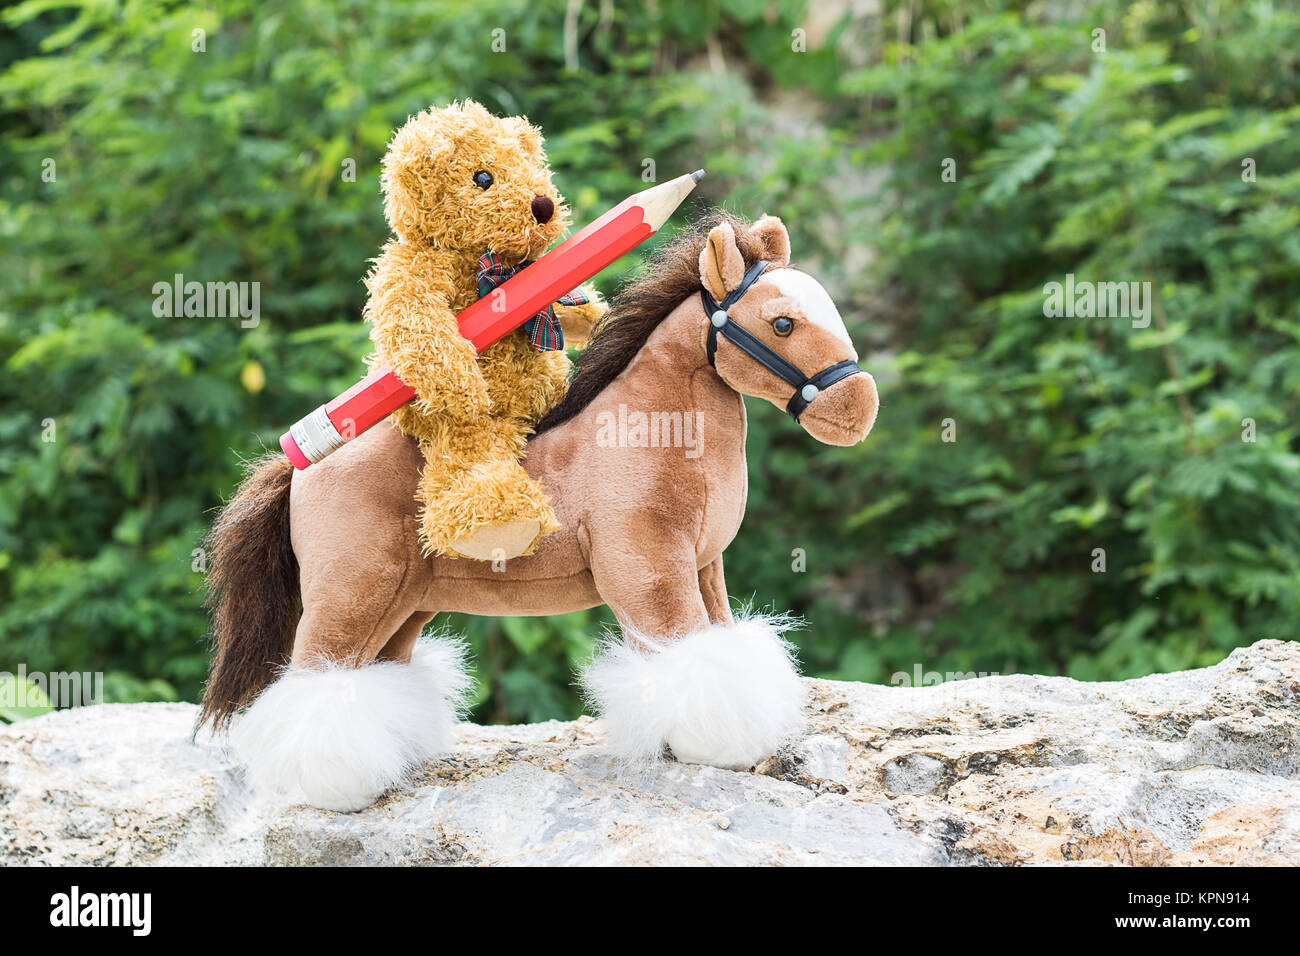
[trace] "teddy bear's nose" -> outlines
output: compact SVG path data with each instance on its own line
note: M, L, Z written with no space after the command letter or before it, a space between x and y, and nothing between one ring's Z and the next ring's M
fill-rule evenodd
M548 223L554 213L554 203L550 198L543 196L535 196L531 202L531 209L534 216L537 221L542 224Z

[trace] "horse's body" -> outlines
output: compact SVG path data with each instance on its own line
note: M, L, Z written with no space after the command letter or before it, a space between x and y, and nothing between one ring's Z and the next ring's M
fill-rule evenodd
M669 743L679 758L746 767L786 737L799 720L802 691L776 630L761 620L732 621L721 561L743 518L747 489L744 393L773 400L822 441L850 445L868 432L877 412L874 384L855 367L856 355L830 300L811 278L788 269L788 238L778 220L767 219L738 236L727 221L659 266L668 275L641 296L656 308L613 305L611 334L595 336L570 395L529 444L524 467L549 491L561 529L543 538L534 554L498 562L428 557L421 550L415 493L424 459L417 445L385 422L303 473L280 458L262 462L213 530L216 658L203 713L220 725L265 689L237 726L237 741L256 775L275 788L300 786L318 806L354 809L368 803L410 768L449 747L458 663L447 647L416 652L420 630L439 611L486 615L544 615L609 604L628 638L587 673L588 689L622 751L650 757ZM784 359L803 369L824 369L803 387L815 400L799 402L799 371L780 371ZM725 305L713 315L728 343L717 345L699 289ZM292 667L274 683L273 662L290 651ZM346 695L363 698L354 708L339 708ZM684 279L684 260L698 262Z
M701 345L682 326L699 323L697 302L662 323L630 366L582 412L531 440L524 466L550 492L562 529L543 538L535 554L494 563L422 556L418 542L414 493L423 459L414 443L386 424L376 427L315 466L293 475L290 508L293 547L300 566L304 614L293 645L295 663L322 655L341 660L405 659L424 624L437 612L456 611L481 615L547 615L610 604L622 622L648 635L673 636L730 619L720 558L742 523L747 485L744 444L746 421L743 400L708 367ZM620 405L626 422L629 409L658 413L678 447L617 447ZM695 448L684 448L688 417ZM612 432L613 444L597 437Z

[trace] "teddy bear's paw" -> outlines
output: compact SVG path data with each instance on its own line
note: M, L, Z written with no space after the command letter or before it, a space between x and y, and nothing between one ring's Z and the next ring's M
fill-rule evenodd
M540 537L542 524L538 519L520 519L500 524L490 525L453 542L449 547L457 556L484 561L506 560L521 556L531 550Z
M594 328L603 319L609 307L592 288L582 287L590 299L588 303L572 306L557 304L553 307L560 322L566 344L579 349L584 348L591 336Z

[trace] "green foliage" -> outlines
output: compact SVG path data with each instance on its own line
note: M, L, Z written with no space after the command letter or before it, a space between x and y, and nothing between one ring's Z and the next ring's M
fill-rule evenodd
M563 2L363 4L360 0L68 3L29 0L6 10L0 36L0 225L5 263L0 282L0 669L105 671L108 699L196 697L206 662L200 538L240 469L288 423L355 380L367 348L360 278L385 238L377 166L391 129L427 104L471 95L499 112L524 112L545 128L557 182L581 224L638 187L647 158L661 177L706 165L705 196L751 216L776 211L791 227L796 257L832 289L880 386L884 405L874 434L855 450L820 447L772 408L752 403L750 519L726 557L732 594L806 615L801 651L811 673L883 681L895 670L1045 671L1108 679L1202 664L1261 637L1293 637L1300 592L1295 416L1300 383L1298 74L1300 19L1279 4L1095 3L1043 16L1023 4L891 3L879 18L814 27L799 3L584 4L566 53ZM476 652L480 719L531 720L577 712L570 667L589 654L607 611L544 619L449 619ZM1045 318L1042 287L1071 273L1087 281L1151 281L1153 320ZM262 321L156 317L153 288L180 273L190 280L260 282ZM632 255L600 277L608 294L637 267ZM791 51L794 29L808 29L808 53ZM1107 29L1107 53L1092 52L1094 27ZM1107 572L1091 573L1094 548L1105 548ZM1242 182L1245 157L1256 161L1257 182ZM957 182L942 181L944 159L956 160ZM1241 441L1244 418L1256 422L1256 442ZM794 549L806 551L807 572L792 571ZM958 440L940 440L949 417Z
M1234 5L1213 22L1197 4L1096 4L1080 17L1041 23L1014 9L887 50L881 63L844 76L843 89L866 96L886 133L869 152L892 170L878 235L876 320L890 326L879 365L885 402L876 431L843 468L856 487L871 490L848 530L825 545L827 568L852 566L851 552L871 554L909 596L872 648L842 656L833 638L815 641L818 666L876 680L921 658L954 669L1062 671L1083 678L1110 679L1212 663L1232 647L1266 637L1293 638L1300 601L1300 525L1297 521L1296 395L1300 390L1297 170L1300 76L1264 51L1296 48L1300 16L1269 5ZM1047 318L1043 287L1069 273L1084 281L1150 281L1155 299L1149 328L1136 330L1127 318ZM815 620L842 601L834 592L813 602ZM1092 50L1092 29L1107 29L1105 54ZM944 418L955 420L957 441L940 442ZM956 160L957 182L941 181L941 164ZM1106 573L1093 573L1093 549L1105 550ZM842 627L871 609L853 601ZM1242 181L1245 159L1254 160L1258 180ZM1242 440L1251 418L1256 440Z

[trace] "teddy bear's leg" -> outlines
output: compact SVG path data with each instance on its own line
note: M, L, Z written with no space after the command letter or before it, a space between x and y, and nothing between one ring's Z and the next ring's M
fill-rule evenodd
M427 552L489 561L510 559L531 552L542 535L559 528L546 495L514 459L504 458L477 462L449 473L441 462L427 461L418 494L420 506L421 540Z
M427 415L409 405L398 411L393 420L404 433L417 436L426 460L417 494L420 510L421 541L426 554L501 561L532 552L540 537L559 528L546 492L519 464L532 425L564 396L570 364L562 351L538 353L523 334L516 332L484 351L479 363L491 403L491 414L473 418L455 418L445 415Z
M562 351L537 352L523 332L515 332L485 351L479 361L492 403L491 426L481 425L465 454L451 456L453 460L473 459L473 463L455 475L440 474L436 468L425 466L426 487L421 496L425 542L429 549L481 560L503 560L530 553L541 536L559 528L545 490L519 465L531 427L564 396L571 364ZM473 528L449 515L463 512L465 502L476 502L480 512L486 509L491 516ZM441 531L447 543L433 544ZM449 538L444 531L454 529Z
M422 546L426 553L483 560L505 560L530 552L541 536L559 528L546 493L524 470L517 460L523 445L524 426L519 421L490 418L482 421L439 430L434 440L420 443L426 460L417 491Z

